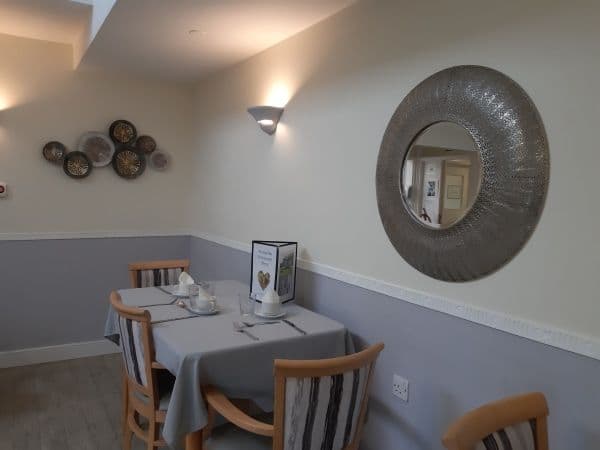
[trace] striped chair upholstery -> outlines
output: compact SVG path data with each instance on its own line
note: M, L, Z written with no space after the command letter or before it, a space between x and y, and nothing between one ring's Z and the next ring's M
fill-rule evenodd
M148 381L146 373L146 368L144 354L144 348L142 344L140 323L131 319L119 315L119 326L121 349L125 370L128 376L135 380L140 386L148 387Z
M449 426L444 435L442 441L447 450L548 450L548 439L547 426L548 406L544 395L538 391L505 398L485 404L466 413Z
M475 446L475 450L536 450L537 448L535 441L536 432L535 427L535 421L531 420L507 427L499 430L487 436Z
M344 450L354 438L356 432L362 401L366 395L367 382L371 368L371 365L351 371L330 376L307 378L286 378L284 437L284 450L306 450L310 449L331 450Z
M190 262L188 259L181 259L177 260L166 260L144 261L129 264L129 270L132 288L141 288L170 285L178 283L178 278L183 271L189 272Z
M184 270L181 268L165 268L161 269L150 269L137 271L137 284L139 288L158 286L162 286L174 284L177 284L179 276Z
M164 423L172 389L174 378L155 361L155 355L152 328L151 316L149 312L140 308L123 305L120 295L116 292L112 292L110 296L110 303L118 315L118 320L121 352L123 357L123 419L122 423L123 431L123 450L130 450L133 433L146 442L148 449L167 445L160 435L160 427ZM144 418L143 425L140 418Z
M276 359L274 363L275 385L273 424L262 422L250 416L238 408L221 392L215 386L203 386L203 393L208 406L209 422L203 433L208 436L216 412L239 427L252 433L273 438L272 450L358 450L366 411L369 387L375 362L384 347L384 343L379 343L357 353L341 357L317 360L292 360Z

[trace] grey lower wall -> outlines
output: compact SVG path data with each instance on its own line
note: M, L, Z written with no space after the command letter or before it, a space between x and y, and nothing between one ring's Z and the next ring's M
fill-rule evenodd
M377 367L372 394L371 409L362 450L441 449L440 436L451 421L469 409L487 401L524 391L541 390L547 395L551 413L549 421L551 449L588 450L600 447L600 428L597 412L600 408L600 362L372 292L309 272L298 270L298 302L345 324L360 343L385 341L386 347ZM162 237L13 241L0 241L0 351L101 339L110 290L129 286L127 263L136 260L191 257L192 273L200 279L235 279L248 282L250 258L248 254L201 239L183 237ZM402 375L410 381L409 403L405 404L391 396L391 380L393 372Z
M188 258L190 248L190 238L186 236L173 237L153 237L16 241L0 241L0 351L53 345L102 339L104 323L108 304L108 296L111 290L129 286L127 263L138 260L175 258Z
M300 270L298 274L298 302L345 324L359 342L366 343L385 341L386 348L377 366L372 393L371 409L362 450L412 450L441 449L440 438L447 425L454 419L475 406L501 397L538 389L546 394L550 409L550 449L586 450L600 448L600 423L597 416L600 405L600 361L577 355L369 291L316 274ZM249 254L193 237L190 242L192 270L198 277L249 281ZM409 403L402 403L391 396L392 373L400 374L410 381Z

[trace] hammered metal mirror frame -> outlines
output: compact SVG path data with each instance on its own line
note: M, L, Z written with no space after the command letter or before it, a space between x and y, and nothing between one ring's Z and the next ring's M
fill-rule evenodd
M466 281L480 278L497 270L517 254L531 235L542 212L549 180L549 153L546 135L541 118L533 102L522 88L510 78L496 70L479 66L457 66L440 71L420 83L406 96L393 115L384 134L378 158L376 174L376 188L379 213L387 235L400 255L416 269L436 279L448 281ZM410 212L401 192L401 173L404 161L413 141L428 127L439 122L451 122L461 125L470 133L480 154L482 165L482 175L480 191L472 207L462 220L447 229L432 229L419 223Z

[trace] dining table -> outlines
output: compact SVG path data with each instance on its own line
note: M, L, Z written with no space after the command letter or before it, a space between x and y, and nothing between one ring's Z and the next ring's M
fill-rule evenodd
M186 436L198 435L208 422L207 410L202 397L201 386L210 384L217 387L229 398L251 399L265 411L272 411L274 386L273 375L273 363L275 359L320 359L342 356L354 352L353 342L343 324L291 302L281 306L286 317L268 321L273 323L244 327L245 332L240 332L239 326L242 321L251 324L265 321L257 316L241 317L239 305L240 296L249 297L248 284L233 280L207 281L216 299L218 311L215 315L197 315L179 306L169 287L153 287L119 290L123 303L128 306L134 306L150 311L155 350L155 360L176 376L162 432L164 439L171 448L178 450L185 448ZM103 336L119 344L118 317L116 311L109 307Z

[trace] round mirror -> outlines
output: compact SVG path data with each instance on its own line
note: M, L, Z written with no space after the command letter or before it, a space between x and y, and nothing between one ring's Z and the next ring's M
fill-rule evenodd
M430 126L418 135L407 152L401 171L400 185L405 204L415 219L425 226L438 229L449 228L464 218L473 205L479 193L482 175L482 167L480 154L469 132L461 126L451 122L439 122Z

